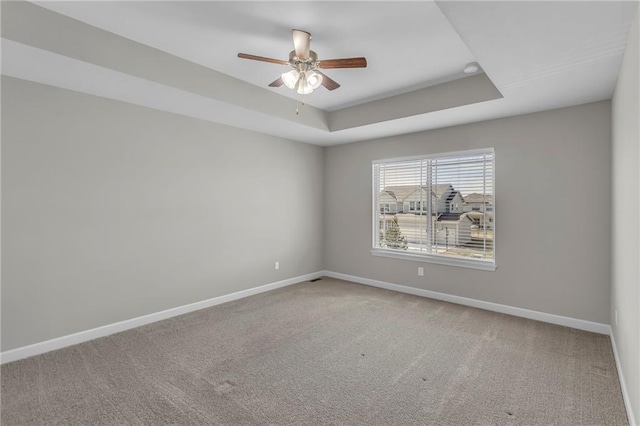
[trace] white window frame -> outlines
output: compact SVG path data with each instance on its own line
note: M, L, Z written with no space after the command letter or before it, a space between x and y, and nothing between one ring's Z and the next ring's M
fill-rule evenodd
M372 162L372 246L371 254L375 256L445 265L490 271L495 271L497 267L496 260L496 224L495 205L496 200L495 185L496 178L495 174L496 160L494 148L486 148L484 149L478 149L434 154L376 160ZM377 179L375 169L376 164L383 164L404 161L434 159L446 157L465 156L470 156L484 154L493 154L492 171L492 185L491 192L493 196L492 210L493 214L492 224L493 234L493 259L489 260L458 257L446 255L426 253L414 253L391 249L376 247L376 236L379 231L378 226L379 190L376 186ZM431 203L431 198L429 195L427 203Z

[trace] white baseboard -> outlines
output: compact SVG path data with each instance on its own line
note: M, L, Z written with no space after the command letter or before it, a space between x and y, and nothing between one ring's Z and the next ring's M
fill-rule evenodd
M84 342L113 334L151 323L198 310L243 298L268 291L321 277L323 272L315 272L306 275L295 277L233 293L189 304L115 323L29 345L0 353L0 364L11 362Z
M427 290L366 278L328 271L324 271L324 276L340 279L357 283L386 289L458 304L516 316L540 321L607 335L610 333L610 325L599 323L531 310L453 295Z
M624 401L630 426L637 426L634 415L633 410L622 370L617 348L613 332L610 327L610 337L617 369L618 376L620 383Z
M0 353L0 364L15 361L84 342L176 316L228 302L324 276L419 296L526 318L608 335L611 339L616 365L629 421L631 426L637 426L635 420L622 370L614 337L610 325L504 305L386 282L329 271L320 271L304 275L221 296L115 323L7 351Z

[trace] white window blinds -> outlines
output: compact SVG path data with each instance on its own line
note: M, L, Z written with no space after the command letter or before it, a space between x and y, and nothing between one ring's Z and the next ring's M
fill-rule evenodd
M493 148L471 151L401 159L373 161L373 220L374 228L373 242L374 254L382 255L390 254L394 257L405 257L420 260L486 269L495 269L494 154Z

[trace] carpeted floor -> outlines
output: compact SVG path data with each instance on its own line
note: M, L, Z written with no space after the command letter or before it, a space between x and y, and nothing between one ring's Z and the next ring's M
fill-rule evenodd
M331 279L323 278L221 305L2 366L2 425L73 424L278 424L313 425L328 424L406 425L415 424L442 425L628 425L609 338L596 334Z

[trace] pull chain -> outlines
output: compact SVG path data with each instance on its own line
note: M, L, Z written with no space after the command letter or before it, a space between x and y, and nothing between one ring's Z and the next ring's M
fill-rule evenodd
M295 114L298 115L299 115L300 111L299 110L299 105L304 106L305 106L305 101L304 96L303 96L300 104L296 104L296 110Z

